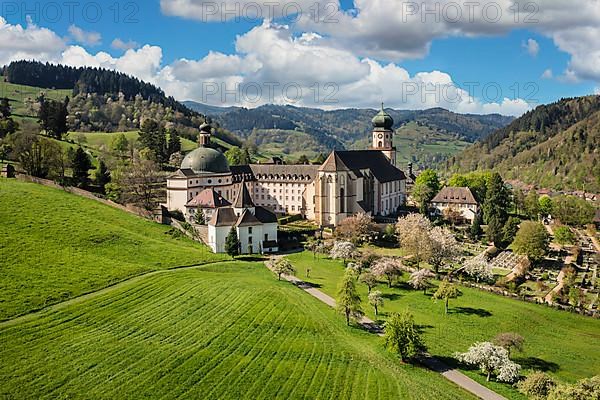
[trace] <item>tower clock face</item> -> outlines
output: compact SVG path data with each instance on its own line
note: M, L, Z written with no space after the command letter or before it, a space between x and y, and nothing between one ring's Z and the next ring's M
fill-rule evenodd
M383 137L383 134L379 134L378 137L380 139L384 138Z

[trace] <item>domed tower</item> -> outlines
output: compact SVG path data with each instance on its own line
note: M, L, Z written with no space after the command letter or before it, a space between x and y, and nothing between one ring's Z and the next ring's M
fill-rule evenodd
M385 111L383 102L382 104L381 111L373 118L372 122L373 126L372 139L372 149L382 151L394 166L396 165L396 150L393 144L393 137L394 133L393 129L394 121L392 117Z
M199 129L200 129L198 140L199 144L201 147L205 147L209 145L210 144L212 127L206 122L201 125Z

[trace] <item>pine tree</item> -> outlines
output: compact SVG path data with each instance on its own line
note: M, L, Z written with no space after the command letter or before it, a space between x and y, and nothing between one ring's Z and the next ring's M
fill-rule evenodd
M165 129L156 121L152 119L147 119L142 124L139 135L140 143L145 147L151 150L154 154L156 163L164 163L168 161L166 136Z
M206 223L206 219L204 213L202 209L198 207L195 215L194 222L199 225L205 225Z
M96 183L102 190L103 193L106 185L106 184L110 183L111 179L110 173L104 161L100 159L98 168L96 170L95 175L95 179Z
M84 186L88 184L89 178L89 171L92 167L92 164L88 156L82 148L78 147L73 156L73 158L71 161L73 173L73 178L75 183L79 186Z
M347 325L350 325L351 318L358 318L363 315L361 304L361 299L356 288L356 277L354 271L348 267L338 288L336 305L338 311L344 314L346 318Z
M225 246L225 251L229 256L234 257L238 256L240 253L240 248L241 244L238 238L236 227L232 227L226 239Z
M508 218L508 211L510 204L508 189L505 186L501 176L497 173L493 173L491 178L487 185L486 198L483 208L484 212L484 218L488 226L487 234L490 241L493 241L496 246L501 246L503 237L503 228Z
M175 153L179 153L181 150L181 141L178 133L175 129L171 129L169 133L169 139L167 147L168 147L168 155L170 156Z

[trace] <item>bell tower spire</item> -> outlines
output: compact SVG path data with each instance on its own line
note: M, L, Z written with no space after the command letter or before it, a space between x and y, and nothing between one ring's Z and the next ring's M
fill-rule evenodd
M393 144L393 139L394 133L393 129L394 121L392 117L385 111L384 103L382 103L380 112L372 119L373 128L372 137L372 150L379 150L383 152L393 165L396 165L396 150Z

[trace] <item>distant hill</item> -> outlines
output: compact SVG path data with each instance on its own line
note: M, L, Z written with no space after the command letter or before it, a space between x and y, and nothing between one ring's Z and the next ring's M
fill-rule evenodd
M191 109L202 114L210 116L214 116L223 114L239 109L239 107L223 107L208 105L191 101L183 101L182 104Z
M344 149L363 148L369 144L368 140L371 129L371 120L378 110L373 109L343 109L328 111L318 109L289 106L267 105L252 109L240 108L228 109L216 107L212 114L209 109L214 107L192 102L186 102L187 106L195 110L201 110L218 122L221 126L254 144L282 152L292 158L301 154L311 155L328 152L334 149ZM419 111L387 110L396 122L396 143L399 148L399 157L401 162L414 162L423 166L443 161L465 148L470 144L485 137L496 130L509 124L514 118L498 115L462 115L439 108Z
M584 97L563 99L553 104L540 106L517 119L505 128L500 129L448 161L449 171L469 171L481 169L493 169L501 172L506 179L517 179L527 183L558 190L582 190L600 192L600 96L588 96Z

